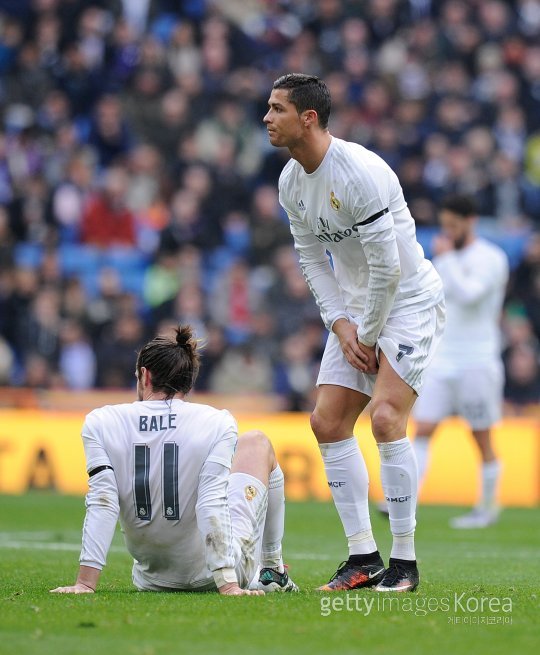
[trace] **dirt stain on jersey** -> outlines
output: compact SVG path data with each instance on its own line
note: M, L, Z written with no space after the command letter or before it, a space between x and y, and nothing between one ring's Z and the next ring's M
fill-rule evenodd
M211 530L206 537L206 546L214 552L217 558L225 558L227 555L227 545L224 532L219 523L218 519L214 517L210 517Z

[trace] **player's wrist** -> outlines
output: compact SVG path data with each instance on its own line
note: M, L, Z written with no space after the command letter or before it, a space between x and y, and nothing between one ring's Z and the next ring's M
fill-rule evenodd
M226 567L227 568L218 569L213 571L213 575L216 586L221 592L221 588L227 585L231 584L238 585L238 581L235 569Z
M76 585L79 585L92 591L95 591L97 586L98 580L101 572L99 569L95 568L85 565L81 565L78 576L77 575Z
M350 323L347 317L339 317L332 323L332 327L331 330L337 335L339 335L339 332L343 329L347 327Z

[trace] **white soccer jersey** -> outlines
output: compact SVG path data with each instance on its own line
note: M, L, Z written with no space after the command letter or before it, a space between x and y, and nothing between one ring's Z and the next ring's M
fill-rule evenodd
M438 374L457 372L464 369L471 369L500 359L501 347L499 321L509 273L507 257L499 247L481 238L476 238L471 244L460 250L453 250L434 258L433 262L443 282L446 298L447 315L446 328L431 369Z
M379 156L360 145L333 137L325 157L315 172L309 174L292 158L285 167L279 181L280 202L289 216L291 230L304 275L320 308L322 318L329 331L337 318L353 316L358 323L358 339L369 347L375 343L388 317L405 315L428 309L443 300L441 281L416 239L415 225L407 206L397 176ZM333 272L326 251L332 255Z
M228 477L238 436L236 422L227 410L219 411L211 407L176 399L171 401L157 400L107 406L93 411L86 418L82 433L88 473L101 466L111 466L113 471L107 469L90 478L80 564L102 569L118 518L125 536L126 546L135 560L134 566L138 578L159 586L188 589L212 587L216 571L222 585L224 572L231 571L235 565L227 491Z

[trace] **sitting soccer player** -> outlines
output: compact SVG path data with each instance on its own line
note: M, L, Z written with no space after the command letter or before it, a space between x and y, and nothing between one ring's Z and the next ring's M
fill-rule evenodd
M79 571L75 585L51 590L58 593L91 593L95 591L119 519L124 533L127 549L134 558L133 581L137 589L148 591L193 590L216 590L225 595L258 595L264 592L299 591L283 565L281 548L284 526L284 479L270 442L262 432L251 431L238 438L236 422L228 411L184 401L198 373L199 359L196 342L188 325L176 329L176 338L158 336L143 347L138 356L136 368L138 402L106 406L91 412L86 418L82 433L89 478Z

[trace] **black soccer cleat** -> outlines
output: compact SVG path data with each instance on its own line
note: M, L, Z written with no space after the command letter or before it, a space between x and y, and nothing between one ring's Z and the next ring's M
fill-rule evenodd
M390 558L389 565L384 574L381 580L373 590L383 592L396 592L413 591L418 587L419 581L419 575L416 560L406 560Z
M337 570L328 583L318 588L318 591L344 591L372 586L381 581L385 572L384 562L377 551L372 557L368 557L366 563L361 563L350 559L340 564Z

